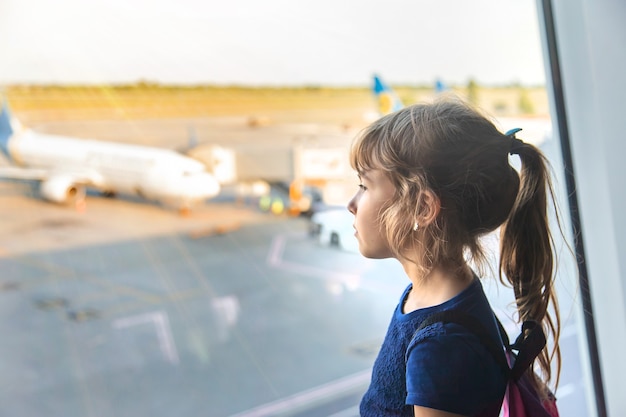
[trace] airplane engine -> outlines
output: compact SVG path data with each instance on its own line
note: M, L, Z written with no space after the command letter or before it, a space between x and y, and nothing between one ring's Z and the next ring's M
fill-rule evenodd
M86 194L85 188L81 185L76 185L71 177L63 176L56 176L58 177L53 177L41 182L40 192L44 198L50 201L61 204L75 202L84 199Z

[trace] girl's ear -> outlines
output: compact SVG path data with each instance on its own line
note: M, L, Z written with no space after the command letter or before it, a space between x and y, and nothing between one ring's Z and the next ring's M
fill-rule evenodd
M420 226L426 226L431 223L435 221L439 213L441 208L441 204L439 199L432 191L428 190L423 190L421 198L421 206L420 208L418 222Z

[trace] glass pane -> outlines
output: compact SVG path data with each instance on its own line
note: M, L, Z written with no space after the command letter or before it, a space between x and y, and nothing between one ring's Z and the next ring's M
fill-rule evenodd
M364 259L359 253L345 205L358 185L347 159L350 143L359 130L381 115L381 103L392 110L394 101L372 92L372 74L378 73L402 105L431 100L440 94L457 93L494 116L502 130L523 127L523 138L541 146L559 172L558 145L550 133L549 111L534 2L449 0L429 3L400 1L347 3L327 1L151 2L5 0L0 7L0 80L12 115L31 132L9 123L8 108L0 119L1 172L0 193L0 315L2 370L0 381L0 414L18 416L309 416L355 416L392 311L408 281L397 261ZM560 279L563 369L558 395L562 416L586 415L575 283L568 269ZM220 193L192 204L179 198L179 191L193 187L197 166L171 155L123 147L128 144L179 151L197 161L221 183ZM495 286L494 277L484 277L494 309L505 319L512 315L510 290Z

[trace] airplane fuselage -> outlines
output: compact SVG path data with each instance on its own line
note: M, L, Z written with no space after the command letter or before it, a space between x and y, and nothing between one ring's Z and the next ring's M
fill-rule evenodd
M212 197L219 193L220 187L217 181L200 162L170 150L143 146L42 134L28 130L13 134L7 144L7 151L14 163L26 169L34 169L47 174L41 178L42 184L41 189L44 197L53 201L61 202L72 194L72 187L90 186L109 193L137 194L145 198L172 204L186 208L195 202Z

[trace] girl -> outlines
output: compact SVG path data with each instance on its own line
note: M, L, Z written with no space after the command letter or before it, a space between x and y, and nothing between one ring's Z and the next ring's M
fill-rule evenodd
M468 264L485 265L486 257L479 243L481 236L501 227L500 278L505 277L515 290L519 320L536 320L551 334L555 346L550 352L546 347L537 358L544 384L551 378L550 360L556 356L558 374L560 358L558 343L559 319L553 285L553 244L547 221L547 193L552 191L545 159L537 148L510 135L504 135L486 118L463 102L448 99L430 104L415 105L383 117L364 130L352 146L350 160L361 181L358 191L347 207L355 217L354 225L360 252L367 258L396 258L402 265L410 281L395 311L374 366L371 383L361 402L361 416L498 416L507 381L500 367L475 335L461 325L436 323L417 333L416 329L425 318L435 312L455 308L477 317L495 340L500 340L497 324L479 280ZM520 175L509 163L508 153L520 155L521 167ZM554 303L554 318L548 312L548 303Z

